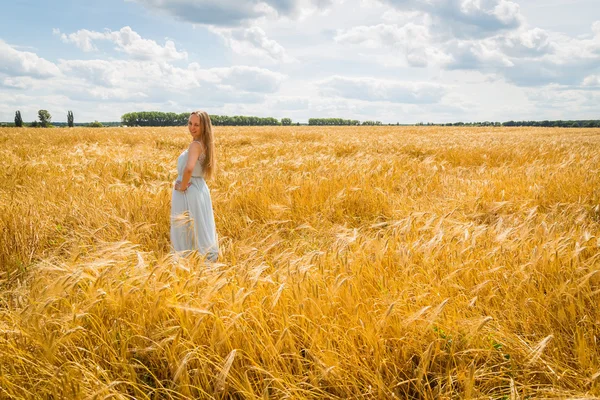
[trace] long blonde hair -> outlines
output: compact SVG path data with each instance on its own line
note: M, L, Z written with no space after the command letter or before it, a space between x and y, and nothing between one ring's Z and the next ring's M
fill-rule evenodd
M202 166L205 178L209 179L216 172L216 154L215 150L214 139L210 117L207 112L200 110L191 113L190 115L198 115L202 132L201 140L204 146L205 156L204 161Z

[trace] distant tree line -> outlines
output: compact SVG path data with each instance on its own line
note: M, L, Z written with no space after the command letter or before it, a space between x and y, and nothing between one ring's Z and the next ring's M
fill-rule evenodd
M355 125L360 125L360 121L356 120L337 118L309 118L308 125L327 126L334 126Z
M125 125L130 126L182 126L188 124L189 112L180 113L151 111L124 113L120 122L101 122L95 121L91 123L75 123L73 113L70 109L67 113L67 123L59 122L51 123L51 114L46 110L38 110L38 119L28 124L24 122L20 111L15 112L14 124L10 123L0 123L0 126L31 127L47 127L58 126L63 127L67 126L108 127ZM420 122L413 125L422 126L498 126L521 127L527 126L536 127L600 128L600 120L574 120L512 121L502 122L480 122L426 123ZM272 117L238 116L210 115L212 124L218 126L258 126L281 125L285 126L294 125L290 118L282 118L281 121ZM359 126L400 125L400 123L392 124L383 124L379 121L362 121L350 119L334 118L310 118L307 125L320 126ZM402 124L406 127L414 124Z
M574 127L579 128L589 128L600 127L600 120L560 120L552 121L548 120L540 121L511 121L504 122L491 122L487 121L483 122L468 122L440 123L442 124L434 123L424 123L420 122L415 125L420 126L497 126L520 127L563 127L570 128Z
M30 127L44 127L44 128L57 126L58 127L70 127L79 126L92 127L115 126L120 126L121 122L101 122L95 121L91 123L74 123L74 116L71 110L67 111L67 122L59 122L51 123L52 115L46 110L38 110L38 119L28 124L24 123L21 113L18 109L15 113L14 123L0 123L0 126L15 127L21 127L25 126Z
M589 128L600 127L600 120L569 120L565 121L561 120L551 121L546 120L542 121L509 121L502 124L504 126L525 126L548 127L585 127Z
M275 118L271 117L239 116L232 116L210 115L211 123L216 126L274 126L283 124L283 120L281 122ZM291 125L291 119L285 119L286 125L289 121L289 125ZM187 117L186 122L187 124Z
M121 124L128 126L179 126L187 124L189 115L189 113L160 112L155 111L145 111L141 112L132 112L121 115Z
M74 123L73 127L118 127L122 126L121 122L111 121L103 121L101 122L95 121L91 122L79 123ZM58 127L69 127L68 122L55 122L54 121L53 126Z
M308 125L323 126L350 126L367 125L371 126L380 125L384 125L379 121L374 121L368 120L362 122L358 120L347 119L337 118L310 118L308 121Z
M147 111L141 112L132 112L122 115L121 119L122 125L133 126L178 126L187 125L190 112L183 113ZM280 125L291 125L292 121L288 118L284 118L280 121L275 118L269 117L241 116L210 115L212 124L216 126L257 126Z

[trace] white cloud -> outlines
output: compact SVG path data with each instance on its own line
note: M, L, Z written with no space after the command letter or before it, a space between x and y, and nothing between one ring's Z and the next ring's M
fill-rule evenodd
M85 29L69 34L60 33L60 30L54 28L53 33L60 36L62 41L66 43L73 43L85 52L98 51L93 42L103 40L112 42L116 45L115 49L128 55L135 59L142 60L163 60L167 61L184 60L188 58L187 52L177 50L173 41L167 39L164 46L160 45L153 40L144 39L136 32L132 30L129 26L125 26L118 31L107 30L103 32L90 31Z
M10 76L3 79L0 86L11 89L28 90L34 88L39 80L28 76Z
M97 47L93 43L94 40L103 40L107 38L105 33L91 31L84 29L78 31L74 33L68 35L60 32L60 30L56 28L53 29L53 34L60 36L61 40L66 43L71 43L76 45L77 47L86 52L97 51Z
M387 21L391 23L400 24L416 20L420 17L428 16L428 14L423 13L419 11L403 11L393 8L386 8L386 9L381 16L382 21Z
M415 67L440 66L451 69L469 69L512 66L512 62L501 50L498 43L493 39L475 40L462 40L458 39L444 40L434 36L426 25L418 25L410 22L402 26L383 24L372 26L359 26L346 31L339 31L334 40L340 43L348 43L361 45L368 48L379 48L390 49L405 57L407 65Z
M68 76L81 79L94 85L108 87L116 87L120 85L127 85L133 81L126 78L134 72L137 67L143 68L139 75L142 76L147 76L143 70L152 65L150 64L117 60L111 61L103 60L62 60L59 64L62 71Z
M422 121L454 121L458 119L466 120L465 116L473 115L473 108L465 108L462 104L456 105L445 101L431 104L419 104L397 103L386 101L378 101L354 99L349 98L321 96L317 95L309 98L299 97L292 97L286 98L286 104L297 102L302 104L303 108L293 109L267 98L265 105L261 104L245 107L244 112L251 114L264 113L265 107L273 115L290 117L295 122L300 121L307 122L307 117L324 118L331 117L363 120L379 120L383 122L389 122L414 123Z
M23 110L43 107L48 108L51 114L66 114L66 109L87 110L83 117L89 120L118 120L120 115L127 111L152 109L169 110L194 109L200 106L214 110L235 104L255 104L264 102L268 93L276 92L287 76L262 68L247 66L236 66L216 68L202 68L198 63L191 63L184 67L178 67L164 61L98 60L61 60L57 65L50 63L56 69L54 79L43 79L39 76L3 76L0 70L0 87L5 89L6 94L10 94L11 101L0 107L0 111L6 116L18 109ZM5 98L4 94L0 93L0 98ZM79 122L83 116L79 113Z
M45 109L49 111L52 117L52 121L66 121L67 108L63 106L71 101L66 96L59 94L46 95L37 93L32 95L21 93L15 93L7 91L0 91L0 115L5 116L0 120L7 121L13 121L16 110L20 111L24 122L28 123L38 119L38 110Z
M600 75L589 75L591 76L587 76L583 81L583 86L590 87L600 87Z
M396 103L435 103L440 101L443 96L447 93L449 88L444 85L427 82L409 82L393 80L385 80L367 77L357 78L353 77L333 76L317 83L320 89L321 94L328 96L335 96L352 99L357 99L371 101L384 101Z
M600 102L600 91L596 91L573 89L560 85L552 84L544 87L534 89L528 92L528 97L538 110L542 109L547 111L548 119L589 119L589 116L597 113L597 106Z
M401 10L414 10L427 13L434 17L435 27L441 31L447 30L449 35L459 38L475 38L488 37L502 31L515 29L523 23L524 19L520 12L518 4L512 1L504 0L380 0Z
M331 4L331 0L181 0L175 1L153 0L130 0L141 4L148 8L169 14L182 20L197 24L219 26L235 26L246 21L268 16L276 17L298 15L309 6L316 9L326 8Z
M339 44L359 46L363 49L371 51L363 57L388 66L439 67L449 70L470 70L502 75L509 81L520 86L536 86L554 83L575 86L580 85L583 77L600 73L600 21L592 25L592 35L576 38L525 26L512 30L498 32L494 35L484 38L459 38L445 35L435 28L435 20L428 20L419 14L412 14L413 20L400 25L394 24L382 24L367 26L359 26L344 30L338 30L334 40Z
M599 37L600 35L600 21L595 21L592 25L592 31L594 32L596 37Z
M438 49L432 44L433 40L430 32L427 26L423 25L418 25L410 22L402 26L386 24L380 24L373 26L358 26L348 30L338 30L334 40L339 43L346 44L355 44L364 46L373 49L390 48L404 56L406 61L407 65L417 67L424 67L428 65L445 64L452 62L451 56Z
M595 32L597 22L592 27L593 36L573 38L562 34L548 33L547 45L548 51L519 57L511 57L515 67L503 71L503 75L512 82L524 86L537 86L553 84L565 85L575 87L581 85L583 77L600 73L600 32Z
M245 66L235 66L223 68L213 68L208 70L208 73L212 73L220 78L220 85L224 87L230 87L234 89L239 89L244 91L253 92L272 93L277 91L280 85L285 78L285 75L262 68Z
M191 63L185 69L163 62L146 62L127 60L108 61L102 60L63 60L59 65L64 74L75 78L64 90L71 93L79 93L84 96L88 93L95 98L122 100L143 99L160 101L175 97L202 98L202 101L227 102L231 99L243 98L253 102L265 94L277 91L285 75L262 68L243 66L203 69L196 63Z
M269 105L269 109L273 109L289 111L305 111L308 107L310 103L311 99L310 97L300 96L278 96L274 98L271 97L266 100Z
M453 40L444 44L444 51L451 56L451 61L444 65L450 69L469 69L492 70L496 68L512 67L514 64L499 48L497 44L492 40Z
M495 40L500 46L502 50L506 55L514 57L531 57L542 56L545 54L554 52L555 46L551 41L548 32L539 28L534 28L532 29L520 30L508 33L508 34L499 36Z
M60 71L55 64L40 57L36 53L21 51L17 50L12 46L0 39L0 72L12 76L29 76L41 78L48 78L60 75Z
M357 26L347 30L338 30L334 41L344 43L363 44L369 47L375 48L386 47L404 47L417 48L429 43L431 36L427 27L423 25L417 25L413 23L408 23L402 26L384 24L380 24L373 26Z
M84 113L76 111L78 121L96 119L117 120L122 113L132 110L147 109L176 110L196 108L200 104L216 113L245 113L260 115L291 116L296 121L306 121L306 111L312 116L339 115L364 119L372 118L372 114L385 109L386 114L402 119L398 114L401 110L388 105L393 101L423 102L435 101L433 97L442 95L438 85L420 84L402 84L391 81L372 81L350 80L350 85L367 87L371 90L366 100L345 99L341 97L329 97L330 93L323 97L289 96L265 96L279 90L286 76L263 68L240 66L217 68L203 68L195 62L182 69L163 62L141 62L133 60L61 60L58 66L62 75L50 82L32 78L20 78L6 82L15 90L47 91L43 98L52 115L62 115L66 109L89 109ZM27 103L33 98L18 94L5 111L7 115L13 109L29 110ZM341 87L346 80L334 77L329 83L329 87L338 90L333 95L349 95ZM58 116L57 121L65 119Z
M292 62L293 58L289 56L284 48L276 41L268 38L264 30L259 27L256 26L248 28L221 28L211 27L210 30L221 37L229 48L237 54L248 56L254 56L262 59L266 59L276 62Z

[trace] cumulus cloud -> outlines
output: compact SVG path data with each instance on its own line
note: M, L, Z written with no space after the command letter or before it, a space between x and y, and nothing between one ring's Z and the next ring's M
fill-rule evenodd
M98 86L109 88L137 88L141 90L155 88L173 91L188 91L203 87L215 89L217 87L229 91L269 93L276 91L286 76L263 68L240 66L203 69L196 63L191 63L185 68L181 68L162 62L145 62L125 60L110 61L100 60L64 60L59 64L61 69L67 74ZM210 96L211 92L205 95Z
M5 78L0 82L0 86L11 89L28 90L33 88L35 84L38 80L28 76L10 76Z
M494 40L489 39L479 40L465 40L455 39L445 40L433 35L428 26L415 24L410 22L402 26L385 24L370 26L360 26L344 31L339 31L335 38L336 42L362 45L368 48L385 48L390 49L404 56L408 65L413 67L440 66L450 69L474 69L501 66L505 67L513 65L507 56L502 52L498 43Z
M280 45L277 41L270 39L262 28L254 26L249 28L222 28L212 27L210 30L221 37L227 45L237 54L249 56L253 56L277 62L290 62L294 59L288 55L284 47Z
M59 29L54 29L53 33L60 36L63 42L74 44L85 52L97 51L94 41L108 41L112 42L116 45L115 49L128 55L135 59L142 60L182 60L187 59L188 55L186 51L178 51L173 41L167 39L164 46L160 45L153 40L144 39L129 26L125 26L118 31L107 30L103 32L90 31L85 29L69 34L61 33Z
M600 74L600 24L597 22L592 25L592 36L574 38L559 34L548 33L548 39L541 42L547 42L547 52L530 53L526 56L512 57L513 67L504 71L503 74L509 81L522 86L538 86L556 84L576 87L586 83L584 77Z
M427 26L423 25L418 25L411 22L401 26L394 24L380 24L373 26L357 26L347 30L338 30L334 39L337 43L362 45L368 48L378 49L381 48L390 48L404 55L406 61L409 66L420 67L424 67L431 64L443 64L451 62L451 57L433 46L431 34Z
M139 3L148 8L163 12L185 21L198 24L220 26L234 26L246 21L270 15L283 16L292 16L298 13L303 5L309 5L318 9L327 7L331 4L331 0L183 0L175 1L153 0L129 0Z
M507 0L380 0L401 10L414 10L426 13L435 18L435 26L441 30L447 30L453 37L462 38L488 37L502 31L515 29L523 23L524 19L517 3Z
M70 101L67 97L61 94L53 94L49 95L37 93L32 95L24 93L17 93L10 91L0 91L0 116L5 116L0 120L9 121L13 120L16 109L21 112L23 120L27 122L38 120L38 110L41 108L49 110L52 117L53 121L57 121L66 120L66 110L71 109L63 106ZM62 112L65 110L63 119L61 117ZM57 113L60 109L60 114ZM79 113L76 117L79 118Z
M468 41L458 40L453 40L444 44L444 51L450 55L450 61L443 65L449 69L476 69L486 71L496 70L497 68L510 67L514 66L513 62L502 52L494 41L488 40L477 41L473 40Z
M56 65L32 52L20 51L0 39L0 72L12 76L30 76L40 78L48 78L60 75L60 71Z
M537 60L535 59L520 59L515 61L515 65L502 71L502 75L509 81L520 86L540 86L554 84L577 86L581 83L581 77L598 63L582 63L570 62L566 65L558 64L548 59Z
M345 43L362 44L373 48L388 47L393 47L413 49L429 44L431 37L428 27L424 25L418 25L411 22L401 26L394 24L380 24L373 26L357 26L347 30L338 30L334 41L341 43Z
M571 86L579 86L583 84L592 87L593 77L582 83L583 77L600 75L600 22L596 22L592 25L591 34L575 38L542 29L523 25L512 30L500 31L491 36L482 38L464 38L447 35L435 28L435 19L428 19L419 14L412 14L412 20L401 24L382 24L367 26L358 26L348 29L336 31L335 40L339 44L359 46L367 51L372 51L365 56L384 61L386 65L421 67L438 67L450 70L470 70L500 75L510 82L519 86L539 86L554 83ZM472 3L462 3L466 8L471 7ZM416 4L419 0L410 0L408 4ZM381 50L386 50L388 54L383 55ZM394 60L404 60L403 64Z
M227 105L244 104L257 104L265 101L267 95L277 91L287 76L267 69L248 66L236 66L217 68L204 68L194 62L182 68L163 61L115 60L61 60L55 64L43 60L33 53L23 54L0 42L0 88L7 88L13 99L23 99L15 104L19 109L26 110L28 105L25 99L32 99L27 93L35 93L38 99L44 96L57 100L47 108L76 109L76 104L94 114L91 109L103 112L104 117L97 114L93 119L114 118L127 110L152 109L181 109L202 107L218 109ZM53 79L48 79L46 70L50 70Z
M285 78L285 75L262 68L246 66L231 66L233 67L215 68L208 69L204 71L198 70L198 77L211 77L209 79L214 82L216 80L220 87L234 90L238 90L250 92L271 93L276 92Z
M533 89L527 92L528 99L539 109L549 110L553 115L548 117L554 119L565 119L565 114L570 119L588 119L597 112L597 106L600 101L600 91L593 91L577 89L572 89L560 85L552 84L542 87Z
M498 37L496 41L499 45L504 53L510 56L517 57L530 57L541 56L555 51L555 44L551 42L549 35L547 31L539 28L532 28L534 29L520 30L508 33L509 34Z
M478 70L482 72L491 72L501 75L510 82L520 86L540 86L554 83L562 85L577 86L581 85L582 78L600 71L600 52L596 53L594 39L573 38L562 35L553 35L549 32L536 28L526 30L520 30L482 40L460 41L450 41L444 44L445 51L453 57L454 61L444 66L450 69Z
M104 40L106 37L104 33L99 32L91 31L84 29L80 30L75 33L72 33L68 35L61 33L60 29L54 27L53 34L61 37L61 40L66 43L70 43L74 44L83 51L87 52L98 51L97 47L93 43L94 40Z
M268 101L270 108L287 111L304 110L308 108L310 101L310 97L296 96L278 96L275 98L269 98Z
M590 87L600 87L600 75L589 75L591 76L587 76L583 81L583 86Z
M368 101L382 101L398 103L435 103L440 101L442 97L446 94L449 88L444 85L427 82L407 82L403 81L387 80L365 77L357 78L353 77L333 76L322 81L318 82L321 94L328 96L336 96L344 98L365 100Z
M600 36L600 21L595 21L592 25L592 30L595 34L595 36L596 38Z

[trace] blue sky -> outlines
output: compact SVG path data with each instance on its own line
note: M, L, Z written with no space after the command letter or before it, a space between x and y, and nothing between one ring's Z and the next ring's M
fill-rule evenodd
M229 0L160 0L50 1L18 0L2 4L3 22L0 26L0 121L13 121L15 110L20 110L25 121L35 120L38 109L47 109L56 121L66 121L67 110L73 110L77 122L118 120L126 112L148 110L183 112L202 108L213 114L272 116L304 122L310 117L338 117L396 123L565 119L599 119L600 113L600 8L595 0Z

